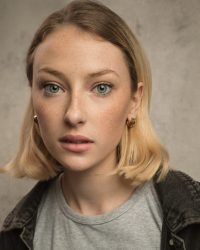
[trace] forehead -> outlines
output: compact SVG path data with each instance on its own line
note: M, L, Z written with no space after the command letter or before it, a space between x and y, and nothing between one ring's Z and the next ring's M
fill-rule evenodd
M37 69L45 65L46 66L65 67L69 69L77 69L82 70L90 68L95 70L99 67L108 67L119 72L125 70L128 74L128 68L125 57L123 53L120 48L98 36L94 34L84 31L77 27L72 25L67 25L69 26L60 27L46 37L44 41L38 46L35 52L34 59L34 68Z

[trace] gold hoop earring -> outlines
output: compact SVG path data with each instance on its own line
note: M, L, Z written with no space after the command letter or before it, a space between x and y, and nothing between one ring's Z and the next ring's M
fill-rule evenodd
M33 119L35 123L39 124L38 123L38 119L37 115L34 115Z
M131 120L126 119L128 120L126 122L128 128L130 128L134 127L136 123L136 119L135 118L131 118Z

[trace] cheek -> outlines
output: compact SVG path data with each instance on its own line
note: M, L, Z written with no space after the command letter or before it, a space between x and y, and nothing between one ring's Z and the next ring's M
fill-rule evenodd
M49 131L56 127L56 122L62 118L60 116L63 110L59 109L58 108L53 102L46 101L38 96L37 97L33 97L33 105L36 115L37 113L39 123L39 127L42 135L43 134L44 135L53 131Z
M115 133L122 133L122 132L124 128L127 117L128 111L127 113L128 107L127 109L128 105L126 101L124 102L120 102L116 100L117 101L112 102L112 104L111 105L107 105L107 107L99 113L99 123L102 128L103 129L107 131L112 134Z
M48 115L50 114L50 109L49 111L50 107L43 101L41 101L38 97L38 99L34 101L34 100L33 98L33 103L34 109L37 115L40 122L40 124L47 119L48 119Z

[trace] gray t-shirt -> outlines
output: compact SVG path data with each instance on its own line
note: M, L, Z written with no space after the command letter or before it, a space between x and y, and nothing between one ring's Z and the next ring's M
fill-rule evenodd
M82 215L72 210L67 204L63 195L59 179L58 177L43 198L39 208L34 239L34 250L93 250L97 249L102 250L106 249L119 250L159 250L160 248L162 221L162 211L152 181L147 182L142 186L136 189L132 196L125 203L109 212L101 215L93 216L88 216Z

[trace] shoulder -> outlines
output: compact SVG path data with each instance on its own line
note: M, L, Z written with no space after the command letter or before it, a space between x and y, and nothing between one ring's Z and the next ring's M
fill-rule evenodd
M177 194L182 197L189 198L196 201L200 201L200 182L199 182L195 180L187 174L180 171L170 170L168 174L165 179L161 182L155 184L156 189L162 203L166 201L166 199L177 198Z
M196 181L191 177L183 172L179 171L170 170L168 174L163 182L155 183L155 187L162 207L164 219L169 226L172 231L176 231L190 224L200 224L200 182Z
M44 194L51 184L54 179L50 179L52 180L38 182L18 203L15 207L8 215L5 220L3 224L2 230L8 231L14 228L22 228L26 222L33 218L35 214L36 214L41 200Z

